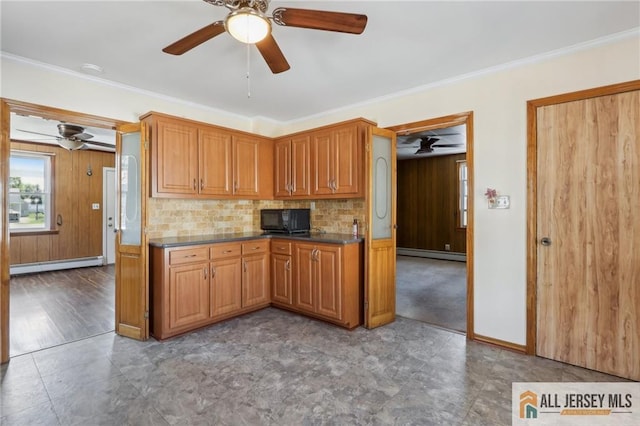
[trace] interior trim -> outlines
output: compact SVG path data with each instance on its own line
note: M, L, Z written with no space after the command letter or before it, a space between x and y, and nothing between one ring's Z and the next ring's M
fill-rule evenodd
M467 286L467 326L466 333L467 339L475 340L474 325L474 250L473 244L474 226L474 197L473 178L474 174L473 111L469 111L441 117L387 127L390 130L402 135L427 130L440 129L465 124L466 128L467 147L466 158L469 178L467 183L468 187L468 221L466 231Z
M510 342L481 335L475 334L475 340L481 342L489 344L495 346L518 352L523 354L527 353L526 346Z
M19 264L10 266L10 276L31 273L45 272L66 269L94 266L104 266L104 260L103 256L97 256L95 257L73 259L67 259L58 261L42 262Z
M5 363L9 361L9 348L10 270L10 256L8 215L6 211L8 204L8 192L9 170L10 148L10 116L12 112L20 114L31 115L45 118L72 122L84 126L115 129L119 125L127 123L123 121L51 107L3 98L0 98L0 229L0 363Z
M466 262L466 254L464 253L442 251L432 250L428 250L408 248L397 247L397 255L409 256L435 259L455 261Z

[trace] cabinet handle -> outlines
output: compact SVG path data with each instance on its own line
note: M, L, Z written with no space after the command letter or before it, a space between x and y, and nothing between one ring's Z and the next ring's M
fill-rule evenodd
M232 252L232 250L225 250L224 249L223 254L227 254Z
M244 272L247 272L247 263L245 260L243 263Z
M194 178L193 181L193 190L195 191L197 188L197 179Z
M198 256L195 254L189 254L191 255L185 255L184 258L190 258Z
M237 180L236 182L235 180L233 188L235 192L236 191L237 191L239 187Z
M285 270L289 271L290 269L290 262L291 262L289 258L285 263Z
M202 178L200 180L200 189L203 190L204 188L204 182Z
M204 276L205 281L208 277L208 268L206 267L204 269L203 267Z
M212 266L211 269L211 279L213 279L215 277L216 271L215 267Z
M259 250L260 248L260 246L256 246L251 250Z

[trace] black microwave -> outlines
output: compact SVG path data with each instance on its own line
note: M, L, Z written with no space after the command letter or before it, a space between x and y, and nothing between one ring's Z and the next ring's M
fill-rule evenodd
M284 233L291 233L308 232L310 229L310 209L261 209L260 224L262 230L267 232Z

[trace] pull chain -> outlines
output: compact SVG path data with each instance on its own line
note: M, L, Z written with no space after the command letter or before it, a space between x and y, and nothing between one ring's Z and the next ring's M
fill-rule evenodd
M247 83L247 98L251 98L250 83L250 45L246 43L247 49L247 71L246 75Z

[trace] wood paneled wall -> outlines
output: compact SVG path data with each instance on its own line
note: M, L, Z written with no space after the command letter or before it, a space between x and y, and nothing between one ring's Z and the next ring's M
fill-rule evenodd
M398 189L397 220L398 224L397 241L397 247L419 249L445 251L445 244L450 244L451 252L466 253L466 230L457 227L458 201L458 194L457 161L465 159L465 154L430 157L413 160L398 161L398 174L397 181Z
M98 256L102 254L102 226L103 190L102 167L115 167L115 154L101 151L85 150L69 151L57 146L41 144L17 142L11 141L11 150L17 150L53 153L53 210L52 222L55 232L36 235L14 234L10 236L10 265ZM100 203L100 210L92 210L92 203ZM62 225L55 224L57 215L62 216ZM91 177L86 174L89 164L93 173Z

